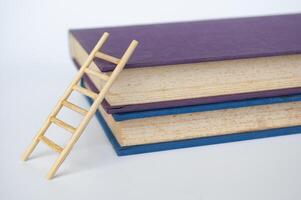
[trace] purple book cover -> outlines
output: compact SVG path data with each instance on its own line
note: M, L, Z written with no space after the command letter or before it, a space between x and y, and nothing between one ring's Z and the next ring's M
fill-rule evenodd
M301 53L301 14L293 14L286 15L215 20L199 21L161 24L130 26L70 30L70 33L74 36L87 52L90 52L101 35L105 32L110 32L110 37L108 41L101 50L110 55L120 57L132 39L138 40L139 44L134 54L125 68L148 67L163 65L183 64L232 59L253 58L257 57L296 54ZM109 113L127 112L190 105L228 101L293 94L301 92L301 87L296 88L283 89L268 91L257 92L191 99L132 105L125 105L114 108L104 101L103 105ZM95 62L103 72L111 71L114 66L109 64L98 59Z

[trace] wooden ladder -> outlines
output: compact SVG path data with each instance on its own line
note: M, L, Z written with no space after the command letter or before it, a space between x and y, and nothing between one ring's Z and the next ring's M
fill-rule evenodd
M41 140L43 142L60 155L52 166L47 175L47 179L51 179L55 174L58 169L70 152L72 148L79 138L83 132L89 122L97 110L104 98L109 89L125 66L129 59L133 53L138 43L137 41L133 40L123 55L120 59L103 53L99 51L100 49L108 38L109 34L105 32L99 40L85 62L82 66L69 86L63 95L59 100L56 105L39 131L28 148L26 150L22 156L22 160L27 160L30 155ZM51 122L63 128L72 133L72 136L66 146L63 148L58 145L54 142L49 139L44 135L51 124ZM62 121L56 117L59 112L64 106L70 109L83 115L84 117L77 128L74 127ZM101 90L98 94L91 91L78 85L81 79L84 74L88 74L100 78L106 82ZM89 68L90 65L94 58L98 58L116 64L116 66L110 77L103 73L98 72ZM67 100L71 94L74 90L79 92L93 99L94 101L89 110L84 109L68 101Z

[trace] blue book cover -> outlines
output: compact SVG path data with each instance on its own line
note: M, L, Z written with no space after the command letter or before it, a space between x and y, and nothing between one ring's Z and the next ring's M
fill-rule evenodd
M231 134L215 136L197 138L193 139L188 139L176 141L155 143L151 144L136 145L130 146L121 146L116 139L113 134L111 130L103 118L99 111L97 111L96 114L97 119L101 125L105 133L112 145L115 151L118 156L122 156L143 153L153 152L167 150L199 146L215 144L231 142L247 140L263 138L301 133L301 126L296 126L264 130L248 132ZM86 98L91 105L93 101L87 97Z

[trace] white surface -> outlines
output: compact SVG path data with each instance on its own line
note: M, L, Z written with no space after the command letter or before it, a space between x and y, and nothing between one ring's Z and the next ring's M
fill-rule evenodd
M122 157L117 157L97 121L94 118L70 155L60 169L56 178L51 181L44 180L44 176L56 157L56 154L46 148L43 144L39 145L28 162L21 162L19 157L32 138L75 73L74 67L70 60L67 45L67 28L92 27L110 25L146 23L258 15L301 12L301 0L286 0L220 1L216 0L204 1L189 0L181 1L164 1L160 0L144 1L43 1L25 1L1 0L0 5L0 55L0 85L1 89L0 112L0 125L1 129L0 148L1 161L0 168L0 200L23 199L104 199L217 199L301 199L301 156L301 135L295 135L201 147L176 150ZM66 118L75 121L79 121L79 116L68 113ZM88 106L82 97L74 97L82 105ZM66 138L59 138L58 133L55 137L61 142Z

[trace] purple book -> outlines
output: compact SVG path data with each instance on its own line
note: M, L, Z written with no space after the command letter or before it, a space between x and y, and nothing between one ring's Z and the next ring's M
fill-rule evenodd
M140 43L136 51L126 66L126 68L134 68L171 65L237 59L296 54L301 54L301 14L275 16L214 20L161 24L115 27L87 29L75 29L69 31L87 52L90 52L101 35L105 32L110 32L110 39L107 45L103 46L103 51L108 54L120 57L123 53L124 49L119 47L126 47L132 39L136 39ZM108 113L113 113L128 112L191 105L203 104L246 99L276 96L301 93L301 87L290 88L235 94L217 96L149 103L126 105L115 107L106 102L102 104ZM96 59L95 62L101 71L105 72L112 71L114 66L108 63ZM92 83L88 80L91 87L95 89Z

